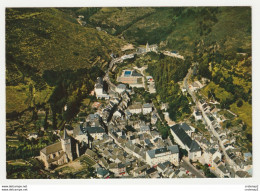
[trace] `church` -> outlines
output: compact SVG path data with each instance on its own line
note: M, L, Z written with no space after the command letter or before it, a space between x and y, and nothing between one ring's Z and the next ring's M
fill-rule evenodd
M40 158L44 163L44 164L47 169L51 167L53 165L61 165L73 160L72 149L71 143L71 139L68 135L66 129L64 129L64 133L62 139L61 137L61 141L48 146L44 148L40 151Z
M158 47L157 44L149 45L147 41L147 45L146 43L145 47L140 46L142 47L138 47L138 53L142 53L140 54L150 52L152 52L150 51L157 52Z

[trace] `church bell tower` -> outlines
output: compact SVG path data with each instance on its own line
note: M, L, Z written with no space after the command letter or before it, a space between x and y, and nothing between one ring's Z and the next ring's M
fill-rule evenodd
M65 127L64 129L64 133L62 138L61 141L63 151L67 154L68 158L72 161L73 160L71 146L71 139L68 135Z

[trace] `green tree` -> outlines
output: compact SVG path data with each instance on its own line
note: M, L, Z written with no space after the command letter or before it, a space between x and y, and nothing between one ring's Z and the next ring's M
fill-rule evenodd
M241 101L240 99L237 103L237 107L242 107L243 103L242 99Z

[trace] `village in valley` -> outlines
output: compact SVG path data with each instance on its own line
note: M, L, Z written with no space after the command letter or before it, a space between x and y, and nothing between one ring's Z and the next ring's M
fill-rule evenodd
M71 124L65 124L63 131L53 131L61 140L46 147L41 150L37 159L43 162L46 170L61 175L68 170L73 174L82 174L82 178L207 178L211 177L226 178L239 178L252 177L252 153L237 146L235 135L241 131L242 125L238 124L235 128L222 128L222 122L229 120L227 116L236 117L236 114L228 110L224 110L217 107L218 103L213 96L209 98L202 95L199 91L210 81L204 78L193 81L192 77L196 72L196 63L193 63L186 76L179 84L183 95L189 97L192 114L181 121L176 122L170 119L168 111L168 103L159 102L149 95L156 95L155 79L147 71L147 65L139 65L128 61L137 58L142 58L148 53L159 54L184 60L185 58L176 51L160 51L156 44L150 46L147 41L146 46L134 48L130 43L122 48L123 56L111 54L111 61L105 75L97 77L94 89L91 93L93 100L89 100ZM166 138L161 132L163 128L168 132ZM37 139L38 134L30 134L29 137ZM120 71L115 76L110 74L115 71ZM147 95L147 99L142 95Z

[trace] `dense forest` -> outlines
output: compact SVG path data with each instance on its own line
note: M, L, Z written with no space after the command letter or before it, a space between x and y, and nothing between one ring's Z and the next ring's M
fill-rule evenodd
M110 59L109 55L113 52L118 52L124 41L92 28L83 27L78 24L75 17L73 17L69 14L74 9L65 11L62 9L30 9L22 8L20 9L6 9L6 90L7 94L6 101L7 106L6 110L7 114L7 119L16 119L28 111L33 113L32 120L34 120L39 109L51 109L54 122L53 127L55 127L56 114L60 112L66 103L69 107L63 117L67 119L75 112L70 109L79 104L81 99L89 93L92 89L97 76L102 75L102 69L105 69Z
M168 110L170 118L175 121L180 119L188 114L192 113L189 106L189 101L186 96L181 93L180 87L177 82L182 81L186 75L191 65L191 58L188 57L185 61L177 58L167 57L162 54L157 56L158 63L149 63L147 71L154 77L156 87L159 98L158 100L165 103L168 102L169 104L169 108Z

